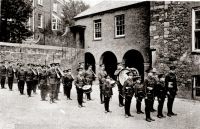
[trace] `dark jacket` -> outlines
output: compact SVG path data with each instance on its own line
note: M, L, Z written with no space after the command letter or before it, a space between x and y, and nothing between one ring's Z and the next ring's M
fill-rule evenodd
M133 79L128 78L124 83L123 88L123 92L125 96L128 96L133 97L135 90L134 91L135 87L135 84L133 80Z
M85 79L83 75L79 75L75 78L74 83L76 87L77 88L82 89L82 88L85 84Z
M103 90L103 94L108 97L111 97L113 95L112 88L115 86L111 84L109 80L108 82L105 78L102 89Z
M23 68L19 68L17 71L17 79L21 81L26 81L26 72Z
M7 69L7 77L14 77L14 71L12 67L13 66L9 66Z
M49 82L48 80L49 84L57 84L57 79L58 79L56 71L55 70L57 69L49 69L47 76L48 75Z
M165 84L167 91L168 92L172 95L176 95L176 94L178 90L177 86L176 75L172 73L170 73L166 75L165 80Z
M72 87L72 83L74 79L73 79L72 75L66 74L65 74L63 78L63 86L66 87L64 86L68 87Z
M0 68L0 77L6 77L7 71L6 73L7 70L5 66L6 65L1 65Z
M32 70L31 69L27 69L26 72L26 81L33 81L33 78L34 74Z
M145 97L144 92L144 86L145 85L136 83L135 86L135 97Z
M167 86L166 88L165 83L166 82L162 81L159 80L157 84L157 88L156 93L158 98L165 98L167 93Z
M103 81L107 75L107 72L104 70L105 71L101 70L98 75L100 85L101 83L102 85L104 81Z
M42 85L47 85L47 77L48 79L47 74L48 74L46 70L41 70L38 77L39 79L39 84Z

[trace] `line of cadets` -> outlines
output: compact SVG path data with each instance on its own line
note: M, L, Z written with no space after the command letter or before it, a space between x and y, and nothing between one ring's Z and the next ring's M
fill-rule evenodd
M153 107L154 103L155 97L157 97L158 103L158 111L157 118L163 118L165 117L162 112L164 103L166 97L168 97L167 107L168 111L167 116L171 117L178 114L173 113L172 109L174 100L177 92L177 88L175 70L175 66L171 66L169 73L165 75L165 79L162 73L158 74L155 68L148 71L147 79L146 77L143 83L140 76L135 71L131 71L127 73L128 77L123 86L119 83L119 75L120 71L124 68L122 63L119 63L117 69L114 74L116 76L116 80L114 80L109 76L105 70L105 65L103 64L100 65L100 70L98 75L100 92L100 98L101 104L104 104L105 109L105 113L111 112L109 108L109 103L111 98L113 94L112 88L117 84L119 94L118 96L119 102L119 106L122 107L124 106L125 114L125 118L133 117L130 112L132 98L135 94L136 100L136 104L137 114L144 114L141 109L141 105L143 98L145 102L145 107L146 121L150 122L155 121L150 115L150 113L156 111ZM18 84L18 88L21 95L24 95L24 86L26 82L27 88L27 94L30 98L32 90L36 94L37 85L41 92L41 100L46 101L47 94L49 93L50 99L50 103L54 103L58 99L58 95L60 91L60 83L62 78L64 95L66 95L68 100L72 100L70 96L73 81L76 88L77 92L78 107L84 107L83 94L84 94L83 87L86 85L91 85L91 90L92 92L92 83L97 77L92 70L92 66L90 64L86 72L85 69L84 62L79 63L79 67L77 68L78 74L74 79L71 73L71 69L61 71L59 63L54 63L50 64L50 67L45 65L39 65L29 64L25 65L21 63L17 63L17 68L13 68L10 61L7 67L5 65L5 60L0 63L0 72L1 88L4 89L6 77L8 78L8 85L10 90L12 91L14 76L15 75L17 79ZM91 100L91 92L86 92L87 101Z

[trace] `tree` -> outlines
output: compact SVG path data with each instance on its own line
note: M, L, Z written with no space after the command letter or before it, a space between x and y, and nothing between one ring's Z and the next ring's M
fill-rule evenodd
M2 26L1 30L2 34L1 36L2 41L9 42L16 42L20 43L28 37L32 35L32 32L28 29L27 24L29 17L31 17L32 11L32 1L28 0L2 0L1 12L2 22Z
M69 0L69 1L65 3L63 10L64 14L64 18L63 20L65 25L72 26L74 25L75 21L73 19L76 15L84 11L89 8L89 5L85 4L84 2L80 0L75 0L77 1L73 0Z

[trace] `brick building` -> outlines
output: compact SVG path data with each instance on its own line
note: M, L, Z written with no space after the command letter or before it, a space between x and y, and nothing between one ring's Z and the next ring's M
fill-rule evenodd
M62 26L62 20L63 16L64 16L62 12L63 6L65 1L63 0L33 0L33 5L32 3L33 8L33 12L32 17L29 18L28 25L31 31L33 31L33 37L30 37L30 39L38 40L42 42L44 42L45 38L49 38L46 36L44 31L45 31L48 29L50 29L55 32L60 31L63 29ZM44 44L46 43L41 43Z
M105 1L81 13L75 17L76 23L76 27L80 26L84 28L84 33L81 33L85 49L85 60L86 64L93 64L94 70L98 70L100 63L105 63L107 72L112 75L116 67L117 62L124 62L126 66L135 67L139 70L140 74L144 76L145 70L151 67L156 67L160 73L165 73L169 70L169 66L174 65L178 67L176 69L179 92L179 97L192 99L191 98L199 99L200 97L200 37L199 29L200 7L200 2L184 2L168 1L164 2L162 1L156 2L154 1L150 2L146 1L140 2L128 1L122 2Z

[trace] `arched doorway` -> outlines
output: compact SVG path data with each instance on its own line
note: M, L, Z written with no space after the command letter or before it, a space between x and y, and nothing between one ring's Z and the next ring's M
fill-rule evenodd
M139 71L140 75L142 78L143 81L144 79L144 60L142 55L139 51L135 50L130 50L126 52L123 58L124 64L125 62L125 67L129 67L129 68L133 67L137 69Z
M105 69L108 74L114 79L115 79L114 73L117 68L117 59L114 53L113 53L109 51L105 52L104 52L101 57L100 62L101 65L102 63L105 64Z
M87 52L85 54L85 69L88 69L88 66L91 65L92 65L92 69L94 73L96 70L96 65L95 67L96 62L95 64L95 59L93 55L91 53Z

